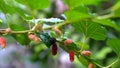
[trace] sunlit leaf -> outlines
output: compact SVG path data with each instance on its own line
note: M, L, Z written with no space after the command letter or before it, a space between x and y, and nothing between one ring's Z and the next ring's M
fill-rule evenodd
M88 11L88 8L85 6L78 6L73 9L69 11L69 10L64 13L66 16L68 21L72 22L80 20L86 18L90 18L91 17Z
M13 38L19 43L22 45L27 45L31 42L30 41L28 38L28 34L27 33L23 33L21 34L12 34ZM15 31L20 31L25 30L25 28L19 25L14 24L10 24L10 28Z
M107 45L113 49L118 56L120 56L120 39L112 39L107 41Z
M120 31L120 27L116 24L117 23L108 19L93 19L94 22L99 23L103 25L109 26L119 31Z
M4 0L0 0L0 10L4 13L6 14L9 13L11 14L15 12L14 10L15 9L10 6L6 4Z
M13 7L13 9L15 12L16 13L20 16L24 18L26 18L25 14L25 10L23 10L22 5L21 5L14 0L5 0L8 6L10 6L12 9Z
M65 14L67 18L68 21L72 22L80 20L85 18L89 18L91 16L88 14L83 12L73 11L68 11L66 12L65 13Z
M75 42L76 45L81 48L83 43L81 42ZM86 43L83 47L83 50L85 50L89 49L89 47Z
M43 44L41 44L36 46L35 45L34 50L37 54L38 53L43 50L48 48Z
M84 4L85 5L96 5L101 1L99 0L63 0L65 4L66 3L69 7L69 8L73 8Z
M33 10L37 9L41 9L46 8L48 7L50 3L49 0L15 0L18 2L23 4L27 6L31 9Z
M117 11L116 10L120 9L120 2L119 0L116 4L111 7L112 12L113 11Z
M98 59L104 59L108 53L109 53L113 50L112 49L108 47L105 47L103 48L98 52L95 54L97 60Z
M120 17L120 1L116 2L111 8L111 10L115 17Z
M74 23L71 23L72 25L75 29L75 31L82 33L87 37L97 40L104 40L106 37L106 29L99 24L98 23L90 22L78 22Z

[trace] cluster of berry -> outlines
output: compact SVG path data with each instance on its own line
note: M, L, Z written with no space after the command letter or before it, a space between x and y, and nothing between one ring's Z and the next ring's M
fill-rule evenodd
M39 43L40 39L33 33L29 33L28 36L28 37L30 40L36 42L34 43Z
M56 55L57 53L58 47L56 43L58 41L54 38L50 38L50 41L49 39L50 44L52 47L51 46L52 50L52 55ZM29 39L37 43L41 40L33 33L29 33L28 36ZM74 57L75 53L73 49L69 49L69 58L72 63L74 61ZM83 50L82 52L81 50L81 55L86 57L91 55L92 53L89 51L87 51ZM66 46L73 43L72 39L67 39L63 41L64 45L65 46ZM53 27L52 30L56 32L56 34L61 35L62 33L57 27ZM88 66L88 68L93 68L93 64L91 63L89 63Z
M52 38L50 42L52 42L52 55L56 55L57 53L57 44L55 43L56 41L56 39ZM72 63L74 60L74 50L70 49L69 52L69 58ZM84 56L90 56L92 53L89 51L87 51L83 50L82 52L81 50L81 55ZM65 46L70 44L73 43L72 39L66 39L65 41L64 39L64 44ZM59 35L63 34L62 33L57 27L52 28L53 32L54 31ZM89 63L88 66L88 68L93 68L93 64L91 63Z

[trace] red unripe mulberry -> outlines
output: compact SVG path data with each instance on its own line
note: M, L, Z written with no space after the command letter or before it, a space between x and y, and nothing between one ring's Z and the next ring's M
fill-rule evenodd
M34 34L30 33L32 34L28 34L28 38L36 43L39 43L40 39Z
M90 51L83 51L82 50L81 55L86 56L88 56L92 54Z
M36 35L34 34L29 34L28 37L30 40L34 40L36 37Z
M52 55L56 55L57 53L57 44L55 43L56 44L52 44Z
M4 37L0 37L0 46L3 48L7 47L6 46L6 39Z
M74 60L74 52L75 51L71 50L69 52L69 58L72 63Z
M63 34L62 33L61 30L60 31L57 27L53 27L52 30L54 31L59 35Z
M64 45L71 44L73 42L72 39L67 39L64 41Z
M88 66L88 68L93 68L93 64L91 62Z
M40 41L41 40L37 37L36 37L32 40L36 43L39 43Z

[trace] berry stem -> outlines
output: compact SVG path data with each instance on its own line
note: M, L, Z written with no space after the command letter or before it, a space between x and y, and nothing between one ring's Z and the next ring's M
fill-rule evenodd
M106 19L114 17L114 14L113 13L109 13L111 14L100 16L98 16L97 19ZM94 19L93 18L93 20L94 20Z
M43 29L43 30L47 30L52 28L55 27L59 28L60 27L64 25L70 24L69 23L65 21L66 22L64 22L57 24L44 28Z
M119 61L119 58L112 63L106 67L103 68L109 68L115 64Z
M99 64L93 61L94 64L101 68L102 68L104 67Z
M83 41L81 48L79 52L81 52L83 50L84 46L86 43L87 38L84 34Z

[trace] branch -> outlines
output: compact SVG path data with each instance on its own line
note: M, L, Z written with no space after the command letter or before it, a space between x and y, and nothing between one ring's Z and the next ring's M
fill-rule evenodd
M28 30L18 31L12 31L11 35L12 34L18 34L31 32L37 31L35 30L36 24L32 29ZM70 24L67 22L63 22L58 24L57 24L41 29L44 30L48 30L56 26L58 27L62 27L64 25ZM0 29L0 34L5 34L6 33L6 29Z

